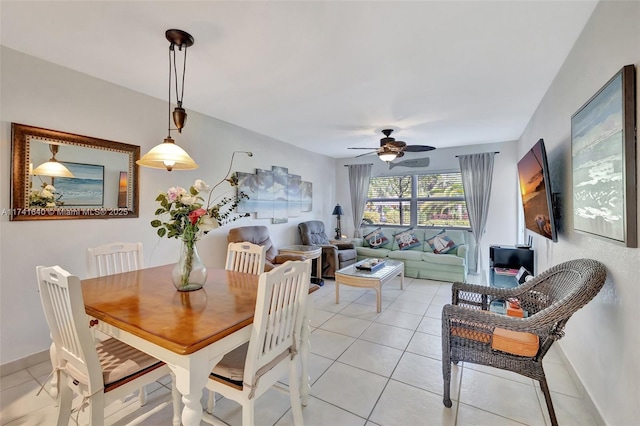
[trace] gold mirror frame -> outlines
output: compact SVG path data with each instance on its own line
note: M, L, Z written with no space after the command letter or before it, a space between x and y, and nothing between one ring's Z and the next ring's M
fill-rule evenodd
M10 221L35 220L132 218L138 218L139 200L139 171L136 162L140 156L140 147L128 144L19 124L12 122L12 135L11 192L11 206ZM31 156L31 142L43 142L51 145L72 146L96 150L96 153L89 153L90 157L99 159L100 152L109 152L109 155L126 154L126 192L122 192L122 199L126 202L126 206L120 207L104 207L104 188L102 193L103 205L87 207L77 206L34 207L30 205L30 197L33 187L31 169L32 165ZM62 149L57 159L65 157Z

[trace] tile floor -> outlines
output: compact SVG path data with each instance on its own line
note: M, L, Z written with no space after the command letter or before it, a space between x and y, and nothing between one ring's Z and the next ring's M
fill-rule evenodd
M303 410L306 425L348 426L353 425L550 425L544 399L538 385L531 380L512 373L471 364L461 364L453 367L452 390L453 408L445 408L442 403L440 320L441 307L450 300L450 283L405 278L405 290L400 290L398 279L383 288L382 313L375 312L375 295L374 291L341 286L341 303L335 305L335 284L330 279L314 296L315 310L312 321L310 372L312 388L309 404ZM45 391L36 397L37 391L48 376L50 363L43 364L3 377L0 382L0 424L6 426L55 424L56 406ZM559 423L563 425L596 425L596 420L589 416L579 386L574 384L555 347L544 360ZM148 404L138 411L137 396L108 406L105 425L123 425L158 402L170 400L169 381L165 380L149 388ZM257 424L282 426L294 424L287 395L271 389L257 401ZM228 424L237 425L241 424L241 409L236 403L220 398L216 404L216 415ZM171 405L143 421L143 425L171 425ZM81 412L79 422L83 425L83 416Z

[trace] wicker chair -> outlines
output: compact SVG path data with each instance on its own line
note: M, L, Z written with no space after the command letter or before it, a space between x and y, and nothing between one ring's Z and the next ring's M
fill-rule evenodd
M564 327L573 313L586 304L601 290L606 278L606 271L601 263L588 259L576 259L553 267L520 286L508 289L460 283L454 283L452 287L452 304L442 307L442 362L444 385L444 406L452 407L450 396L451 364L461 361L485 365L511 371L538 381L544 394L552 425L558 425L543 367L543 359L553 343L564 336ZM488 312L491 300L517 298L523 310L528 311L528 317L520 318Z

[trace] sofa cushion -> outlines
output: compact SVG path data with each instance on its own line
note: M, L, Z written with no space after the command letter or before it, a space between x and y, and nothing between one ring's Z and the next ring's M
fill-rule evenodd
M448 233L444 229L434 236L426 240L435 254L444 254L457 247L457 244L446 234Z
M396 250L390 251L387 255L388 259L403 260L409 260L422 261L422 257L424 253L420 251L408 250Z
M379 248L377 249L369 247L357 247L356 250L358 255L361 256L371 258L382 258L387 257L391 250L384 248Z
M463 257L459 257L455 255L449 254L438 254L426 252L421 252L421 260L428 263L433 263L443 265L451 265L462 266L465 264L465 260Z
M385 236L380 227L373 230L364 235L365 246L373 248L381 248L385 246L389 243L389 239Z
M408 229L394 234L394 238L398 246L399 250L408 250L414 247L422 246L422 242L418 238L412 227Z

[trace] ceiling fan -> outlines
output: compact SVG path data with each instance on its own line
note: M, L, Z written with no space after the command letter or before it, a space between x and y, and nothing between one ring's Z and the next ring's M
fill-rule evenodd
M371 152L359 155L355 158L373 153L375 152L382 161L390 162L404 155L404 152L422 152L434 150L436 147L424 145L408 145L402 141L398 141L394 138L390 136L394 129L385 129L381 132L386 136L380 139L380 148L361 148L351 147L347 149L361 149L374 150Z

